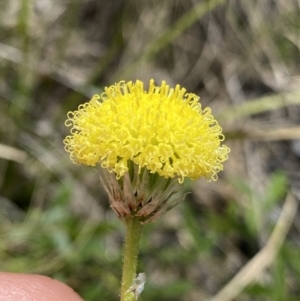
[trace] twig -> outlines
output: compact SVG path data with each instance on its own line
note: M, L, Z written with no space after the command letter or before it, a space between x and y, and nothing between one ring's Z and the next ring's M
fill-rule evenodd
M248 124L246 128L236 129L233 131L226 131L226 138L235 139L249 139L257 141L268 141L291 140L296 140L300 139L300 128L299 126L283 128L271 129L272 128L266 128L262 130L260 129L255 129L259 126L252 124Z
M231 301L236 297L242 292L244 288L259 278L260 276L265 270L274 260L289 230L296 213L297 209L298 203L294 197L291 193L289 193L283 206L281 214L277 223L267 243L263 249L249 262L245 265L225 287L214 296L208 301Z
M14 161L20 163L24 163L27 157L27 154L23 151L20 150L13 147L2 144L0 144L0 158L3 159Z

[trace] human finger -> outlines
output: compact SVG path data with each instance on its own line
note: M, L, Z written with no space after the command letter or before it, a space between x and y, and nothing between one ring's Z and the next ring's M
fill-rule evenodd
M0 301L60 301L64 300L69 301L83 301L83 299L67 285L59 281L50 278L45 276L37 275L23 274L0 272Z

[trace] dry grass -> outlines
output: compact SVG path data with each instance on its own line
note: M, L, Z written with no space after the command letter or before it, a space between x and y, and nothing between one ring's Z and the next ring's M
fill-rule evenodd
M101 93L104 86L123 79L165 80L172 85L178 83L200 96L203 106L210 106L224 128L232 154L218 183L193 182L185 185L193 191L185 203L146 231L148 238L142 242L141 269L146 270L149 281L143 294L145 300L203 300L215 294L240 270L264 247L273 228L277 222L281 204L289 190L299 186L300 151L299 146L300 99L299 42L299 4L297 0L173 1L145 1L129 0L101 1L12 0L0 2L0 236L0 268L9 271L29 271L48 274L65 281L77 290L88 300L99 300L99 296L111 300L118 300L120 253L122 242L121 225L110 212L95 170L72 165L63 149L62 140L66 132L64 122L67 111L72 110L96 93ZM296 300L299 294L300 260L299 253L300 217L297 212L289 233L270 269L259 280L258 284L238 289L234 281L236 300ZM251 275L261 275L262 266L258 265Z

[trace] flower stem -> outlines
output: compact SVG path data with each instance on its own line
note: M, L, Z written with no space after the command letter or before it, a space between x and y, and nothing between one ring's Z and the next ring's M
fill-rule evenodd
M126 233L124 250L123 265L123 270L121 292L121 301L128 301L135 300L133 293L126 293L133 283L135 276L136 278L137 261L139 249L139 243L142 229L142 225L137 218L128 218L125 223L126 225Z

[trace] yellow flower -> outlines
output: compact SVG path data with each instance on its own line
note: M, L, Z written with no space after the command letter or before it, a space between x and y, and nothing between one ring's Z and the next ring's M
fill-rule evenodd
M95 94L91 101L79 106L78 110L68 113L67 126L71 126L71 134L64 139L65 147L74 163L79 163L94 166L98 163L105 169L116 174L117 179L123 177L129 170L130 163L138 166L138 173L145 169L164 178L177 178L181 184L185 177L196 179L203 176L207 179L217 180L217 172L223 169L223 162L228 158L229 148L220 144L224 139L221 128L211 114L210 107L202 110L199 97L186 91L178 85L173 90L163 81L160 87L155 85L152 79L147 92L144 88L142 82L121 82L112 86L105 88L105 92L100 96Z
M106 88L101 96L95 95L90 102L80 105L77 111L69 112L66 125L71 127L71 134L64 139L65 147L74 163L79 163L94 166L98 163L102 166L99 171L101 181L109 197L110 205L120 219L125 220L134 217L138 218L141 223L150 222L155 220L182 201L185 195L182 183L185 177L196 179L202 176L208 179L216 180L218 172L224 168L222 164L227 158L230 149L221 143L224 139L221 128L213 117L209 108L202 110L199 99L196 95L186 93L186 90L178 85L172 90L164 81L161 86L155 86L151 79L148 91L144 90L143 83L139 81L126 83L122 82Z

